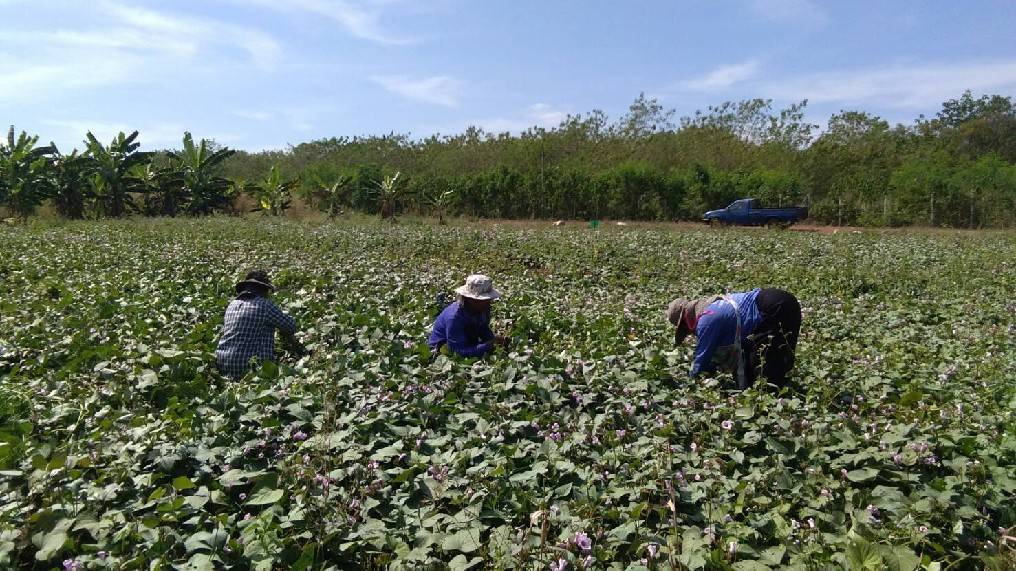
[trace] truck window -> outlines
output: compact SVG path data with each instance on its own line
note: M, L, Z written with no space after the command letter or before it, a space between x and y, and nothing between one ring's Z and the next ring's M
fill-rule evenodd
M756 210L761 209L764 207L763 206L760 199L752 199L748 201L747 201L750 206L751 209Z
M743 201L736 201L730 206L729 210L738 212L747 210L747 202Z

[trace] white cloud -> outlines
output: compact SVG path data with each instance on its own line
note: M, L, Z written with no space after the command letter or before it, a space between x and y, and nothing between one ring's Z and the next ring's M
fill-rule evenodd
M274 38L258 30L218 21L210 21L171 15L153 10L128 5L111 0L105 0L101 5L125 26L134 42L126 47L147 47L188 57L196 55L201 49L210 45L234 45L247 52L253 62L263 67L270 67L278 63L282 49ZM98 32L104 34L106 30Z
M445 76L436 76L416 79L402 75L389 75L385 76L372 76L371 80L393 93L407 99L450 107L458 106L462 84L459 80Z
M726 89L737 83L741 83L756 76L760 70L760 64L753 59L742 63L721 66L702 77L680 83L683 88L698 91L712 91Z
M251 111L235 110L230 113L239 118L255 121L267 121L274 118L274 114L267 111Z
M1016 61L997 61L935 64L901 65L864 69L822 72L793 78L776 78L759 83L756 87L758 92L766 96L789 100L806 98L813 103L870 104L874 103L889 107L918 110L936 106L945 100L956 97L968 89L976 93L1011 91L1016 89Z
M0 102L22 101L33 102L87 88L108 86L149 79L163 80L184 66L206 65L199 57L207 53L217 59L234 58L227 48L235 48L246 54L247 60L262 68L271 68L281 59L281 47L273 38L259 31L227 23L173 15L109 0L104 0L88 6L89 16L76 13L74 4L68 6L66 19L52 23L45 28L6 30L0 36Z
M180 147L185 129L180 125L168 123L157 123L141 126L109 121L50 118L41 121L49 129L41 129L40 140L54 141L62 152L69 153L72 148L83 149L86 133L91 132L101 143L107 144L120 132L129 134L135 130L139 131L139 140L143 149L150 150Z
M531 127L550 128L559 126L568 116L568 112L545 103L537 103L530 106L518 116L512 117L501 117L482 119L469 123L479 127L490 133L502 133L507 132L518 133Z
M812 0L749 0L749 6L757 14L772 21L817 26L821 26L829 22L829 18L825 11Z
M277 0L245 0L267 8L288 12L297 10L318 18L324 18L338 24L355 37L383 44L402 45L412 43L412 39L393 34L385 29L380 20L384 2L367 3L342 0L288 0L284 2Z

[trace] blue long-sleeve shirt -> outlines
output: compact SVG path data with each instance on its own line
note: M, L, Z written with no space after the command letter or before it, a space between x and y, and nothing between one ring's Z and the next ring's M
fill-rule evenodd
M689 375L693 377L702 372L712 372L716 370L715 356L721 348L728 352L732 351L737 322L733 307L723 298L709 305L703 314L699 317L696 329L697 344L692 368ZM756 298L761 290L758 288L748 292L730 294L738 306L742 326L741 335L742 349L746 349L746 339L756 328L763 318L756 305Z
M489 312L477 314L471 312L460 302L455 302L447 306L440 314L434 324L428 343L432 351L438 351L441 346L446 344L454 352L465 357L476 357L483 356L494 348L494 335L490 327L490 316Z

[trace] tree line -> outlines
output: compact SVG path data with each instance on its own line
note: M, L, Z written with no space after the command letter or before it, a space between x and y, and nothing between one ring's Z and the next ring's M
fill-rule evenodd
M28 216L47 201L66 218L142 215L167 216L238 212L244 203L268 214L282 214L295 198L333 215L350 209L387 217L403 212L474 217L669 220L698 219L705 210L721 207L738 198L755 197L770 205L808 205L814 222L845 225L923 225L961 227L1012 227L1016 221L1016 107L1011 97L998 95L975 97L969 91L944 103L933 118L919 117L910 125L895 125L864 111L843 111L832 116L824 129L805 120L806 100L777 110L765 99L728 102L679 119L656 100L640 95L623 115L612 121L601 111L571 115L554 128L533 127L518 134L494 133L471 127L459 134L414 139L407 134L332 138L300 144L281 151L248 152L228 150L185 133L180 151L140 152L136 133L119 135L106 146L87 133L83 151L66 155L24 133L16 138L13 126L0 150L0 203L14 215Z

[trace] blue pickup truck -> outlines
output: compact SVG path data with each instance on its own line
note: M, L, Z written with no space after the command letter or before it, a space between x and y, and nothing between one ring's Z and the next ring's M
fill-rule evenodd
M735 201L724 209L708 211L703 216L703 221L714 226L731 225L754 226L786 227L806 218L808 214L808 209L803 207L775 208L764 208L758 199L749 198Z

